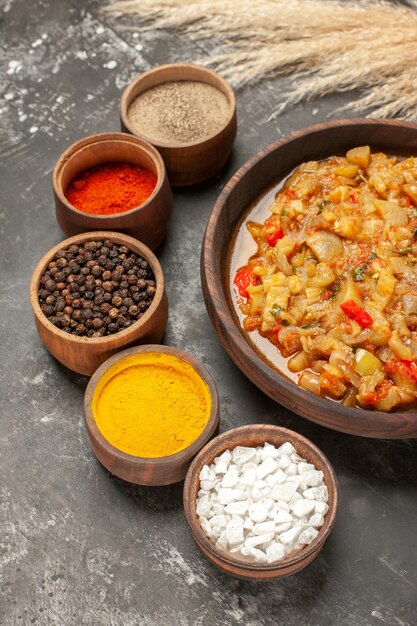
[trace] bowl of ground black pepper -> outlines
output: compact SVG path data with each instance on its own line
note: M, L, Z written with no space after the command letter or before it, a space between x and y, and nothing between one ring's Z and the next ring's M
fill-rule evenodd
M164 333L168 315L168 304L161 265L149 248L137 240L121 233L98 231L72 237L55 246L44 255L33 272L30 287L30 298L38 333L45 346L53 356L71 370L90 376L109 357L120 350L136 344L159 343Z
M231 152L237 129L236 104L234 93L229 84L215 72L192 64L170 64L157 67L140 75L128 85L121 97L120 110L121 126L123 130L147 141L156 147L164 159L171 185L176 187L193 185L209 179L225 165Z
M70 146L61 156L56 163L53 174L53 187L57 221L64 232L69 236L92 230L108 230L122 232L139 239L152 249L156 249L161 243L166 233L168 222L172 207L172 195L163 160L157 150L151 145L142 139L122 133L104 133L83 138Z

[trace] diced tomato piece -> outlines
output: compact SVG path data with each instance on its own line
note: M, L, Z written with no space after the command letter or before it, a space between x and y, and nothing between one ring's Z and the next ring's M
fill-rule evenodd
M393 373L397 373L405 378L417 383L417 362L400 359L391 359L384 364L385 371L388 375L392 375Z
M236 289L241 297L247 299L248 295L247 289L249 286L253 286L259 284L259 278L254 273L250 266L245 266L238 271L235 276L233 281Z
M361 307L353 300L348 300L340 305L340 307L345 314L350 318L357 322L362 328L366 328L373 325L373 320L371 316Z
M350 201L355 204L359 203L358 202L358 200L356 196L354 195L356 194L351 193L349 197Z
M292 188L289 188L285 190L284 195L288 197L290 199L295 199L297 198L297 194L296 193Z
M270 247L274 247L278 240L282 239L284 235L283 229L280 225L273 233L269 233L267 236L267 242Z

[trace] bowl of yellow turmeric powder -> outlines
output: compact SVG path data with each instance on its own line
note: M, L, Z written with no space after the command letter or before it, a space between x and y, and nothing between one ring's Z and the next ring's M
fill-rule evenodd
M110 358L101 365L91 378L86 390L84 402L85 423L90 444L95 455L102 465L113 474L131 483L153 486L171 484L183 480L193 458L218 430L219 422L219 401L215 384L210 374L203 365L190 355L175 348L157 345L145 345L128 349Z

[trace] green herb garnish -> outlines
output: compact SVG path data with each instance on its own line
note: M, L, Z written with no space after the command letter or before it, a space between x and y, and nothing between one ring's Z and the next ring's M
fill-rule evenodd
M374 258L377 258L377 256L373 251L368 257L366 261L357 268L351 272L352 277L355 282L358 282L363 280L371 262Z
M413 237L416 238L417 236L417 227L413 229Z
M287 320L286 319L282 319L282 324L285 326L289 326L290 324L291 323Z
M317 214L318 215L320 215L325 207L326 206L329 204L331 204L331 202L326 200L323 200L318 206L319 210Z
M330 300L334 301L338 292L339 292L340 288L340 284L335 284L332 289L332 294L330 298Z
M414 208L409 211L408 216L409 220L410 220L417 217L417 208Z
M300 328L305 329L309 329L314 328L318 326L318 322L317 321L313 321L312 323L305 325L304 325Z
M287 215L287 211L284 207L284 209L282 209L281 214L281 216L285 216Z
M282 311L283 310L282 307L281 307L276 304L274 304L271 310L271 314L275 317L275 319L279 318L280 314Z

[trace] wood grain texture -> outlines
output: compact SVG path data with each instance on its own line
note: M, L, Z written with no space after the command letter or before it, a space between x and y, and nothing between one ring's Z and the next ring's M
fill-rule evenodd
M74 236L61 242L48 251L39 262L32 275L30 286L30 299L35 318L35 322L38 333L45 346L54 357L68 368L81 374L91 376L102 363L115 353L129 346L141 343L157 343L161 340L164 333L168 317L168 305L162 269L155 255L144 244L129 236L119 233L103 231L98 231ZM154 274L156 283L156 291L150 306L143 316L128 328L112 335L97 338L79 337L64 332L53 325L41 310L38 298L38 291L41 277L56 252L73 244L79 245L88 241L105 239L107 238L119 245L124 245L137 254L143 257L150 265Z
M214 207L206 228L202 250L201 265L202 284L207 309L220 340L231 358L247 377L272 398L297 414L329 428L356 435L388 439L417 437L417 414L409 412L387 413L346 407L325 398L320 398L300 388L268 364L256 350L250 340L241 328L233 309L229 293L229 279L228 254L237 222L249 205L273 183L283 179L297 166L305 161L321 159L334 155L343 154L352 147L369 144L374 152L379 150L402 156L417 155L417 125L396 120L353 119L316 125L279 140L260 152L237 172L223 190Z
M140 75L128 85L122 95L120 103L120 117L122 130L150 142L156 147L163 157L168 173L170 184L176 187L195 185L211 178L223 167L229 157L237 130L236 102L234 93L229 84L221 77L211 70L191 64L170 64L157 67ZM205 82L215 87L225 94L230 104L231 113L227 123L219 132L203 141L185 144L181 146L173 146L154 141L150 138L138 133L130 123L127 113L130 104L139 94L161 83L181 80L189 80Z
M70 236L92 230L108 230L122 232L138 239L150 248L157 249L165 236L172 207L172 194L161 155L154 147L142 139L123 133L104 133L86 137L72 144L59 158L54 168L52 180L57 221L66 235ZM78 210L70 204L65 195L70 183L84 171L96 165L112 161L121 161L144 167L153 172L157 178L157 185L151 196L140 206L125 212L111 215L98 215L86 213Z
M233 429L213 439L195 458L187 474L184 486L183 500L186 517L197 545L205 557L224 572L238 578L260 581L292 575L307 566L320 552L334 525L339 501L339 489L337 479L329 460L312 442L295 432L278 426L257 424ZM253 447L262 445L266 442L278 446L287 441L291 442L299 455L315 465L316 469L323 471L325 483L328 489L329 497L328 503L329 509L318 535L310 545L279 562L266 565L246 562L216 548L203 532L196 513L196 501L200 485L199 475L203 466L211 464L216 457L226 450L230 450L239 445Z
M113 474L131 483L148 486L155 486L172 484L183 480L192 460L197 453L213 436L218 431L220 414L217 390L212 377L203 365L190 355L182 351L171 347L154 345L146 345L128 349L108 359L94 374L87 387L84 399L84 418L90 444L95 455L102 465ZM98 382L106 371L117 362L129 356L143 352L157 352L172 355L190 364L198 373L208 386L212 403L209 419L204 429L200 435L192 444L182 451L165 457L155 458L144 458L131 455L117 449L106 440L99 430L94 419L91 408L94 392Z

